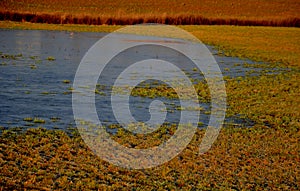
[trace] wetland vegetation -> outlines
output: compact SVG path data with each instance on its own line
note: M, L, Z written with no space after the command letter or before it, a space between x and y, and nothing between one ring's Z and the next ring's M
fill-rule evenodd
M167 163L155 168L140 170L127 170L112 165L98 158L85 144L76 130L71 125L68 131L63 131L56 126L65 119L60 116L52 116L47 119L36 116L24 116L21 120L29 126L37 125L41 128L32 128L22 131L23 127L16 126L10 129L0 125L1 134L0 141L0 190L19 190L23 189L42 190L81 190L85 189L96 190L179 190L231 190L300 190L300 154L299 150L300 130L300 71L300 28L223 26L180 26L190 32L206 44L214 46L218 53L225 57L235 56L244 59L250 59L257 62L256 67L261 68L262 72L254 76L248 75L237 77L225 76L228 105L227 116L240 116L254 122L251 128L247 127L237 128L234 124L228 123L221 131L218 138L209 151L202 155L198 155L198 147L206 129L198 129L192 141L182 153ZM167 124L149 136L129 133L118 126L109 126L117 132L112 135L113 139L127 147L136 148L146 148L160 144L162 140L168 139L175 131L175 127L171 124ZM110 32L122 26L91 26L65 24L61 25L0 21L0 27L14 29L32 29L73 31ZM1 67L7 67L10 63L18 65L18 60L24 58L31 60L35 64L26 66L34 67L38 70L48 64L54 65L61 60L54 55L41 58L34 55L26 56L20 53L9 53L1 52ZM289 6L287 14L282 13L276 16L279 0L274 2L263 16L261 20L270 18L281 21L291 17L298 17L297 1L294 6ZM241 10L233 13L226 9L219 13L224 19L237 18L243 18L241 13L245 12L245 20L257 20L262 11L247 5L247 10ZM133 93L137 96L149 96L145 91L151 91L150 95L173 98L174 94L171 89L159 86L155 88L136 88ZM70 85L73 79L64 76L57 80L63 90L55 92L45 91L43 97L68 94L74 91ZM201 101L209 101L209 93L204 82L194 82ZM92 16L98 12L99 7L87 6L69 14L80 16L85 10L90 10ZM156 15L165 11L169 6L165 5L157 12L145 11L141 12L138 6L132 13L135 15L142 14ZM47 7L40 6L41 14L50 14L56 1L51 1ZM275 73L268 73L269 68L281 68L285 70ZM17 12L25 13L22 7L23 0L16 6ZM103 86L99 85L95 91L100 96L104 96L102 90ZM214 12L204 13L204 17L211 17ZM26 90L23 95L33 94L32 90ZM52 125L54 130L42 128L47 125ZM64 6L67 11L74 10L71 6ZM237 1L242 5L246 3L253 5L247 1ZM123 2L125 8L120 8L120 13L125 10L127 4ZM250 15L256 15L251 11L256 11L257 17ZM183 6L191 7L188 3ZM113 12L107 11L108 16ZM176 7L172 10L176 13Z
M285 1L277 0L270 1L266 0L237 0L233 1L229 0L203 0L200 2L197 0L188 0L183 2L178 0L169 1L165 0L161 1L155 0L130 1L130 3L123 0L109 1L105 0L85 1L77 0L71 1L57 1L33 0L27 1L23 0L19 1L14 1L4 0L0 2L0 20L8 20L22 22L48 23L59 24L88 24L99 25L103 24L114 25L120 25L146 23L156 23L182 25L202 24L209 25L247 25L278 26L299 27L300 23L299 11L300 3L296 0L289 0Z
M299 72L299 44L294 42L300 29L290 28L284 30L280 28L215 26L185 26L188 30L206 43L215 45L221 54L229 56L238 55L243 58L249 58L267 62L259 65L264 68L265 64L291 68L286 72L276 74L242 77L235 78L225 77L229 107L226 115L234 115L238 114L255 122L253 128L237 128L232 124L228 124L222 129L218 138L211 149L204 155L198 156L198 147L205 130L199 129L190 144L180 155L164 165L151 169L131 171L114 166L98 158L86 146L76 130L71 127L69 135L60 130L32 129L16 134L22 127L9 130L4 129L0 139L1 189L39 189L43 190L58 189L69 189L73 190L90 189L122 189L131 190L158 189L172 190L181 189L185 190L198 189L208 190L215 189L227 190L232 189L250 189L295 190L299 189L299 144L300 115L299 108L300 103ZM115 140L129 147L147 147L159 144L162 139L167 139L174 131L172 125L166 125L152 136L144 137L133 135L117 127L109 127L118 129L116 134L112 135ZM29 124L36 123L42 126L46 123L59 123L64 118L54 117L47 120L28 116L24 120ZM210 98L204 83L199 82L194 86L199 87L200 96L205 100ZM167 96L169 90L161 91L162 86L157 89L153 89L154 93L159 90L161 96ZM278 47L284 50L286 46L291 52L285 51L279 52ZM144 89L135 89L136 93L142 94ZM68 84L69 80L63 79L59 83ZM108 29L102 25L96 30ZM240 35L249 30L248 36ZM69 26L73 28L84 28L81 26ZM98 85L99 91L105 87ZM265 41L257 47L259 41ZM12 55L12 59L18 56ZM64 28L69 30L68 26Z

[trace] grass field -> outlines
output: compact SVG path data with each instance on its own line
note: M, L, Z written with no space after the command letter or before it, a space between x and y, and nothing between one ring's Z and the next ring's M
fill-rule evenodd
M300 134L300 87L300 42L300 28L258 27L213 26L179 26L193 34L205 43L216 46L224 56L236 56L266 62L262 66L270 64L274 67L289 67L291 71L280 74L234 79L226 79L226 88L229 107L226 115L240 114L256 122L253 128L235 128L230 126L223 128L217 140L209 151L203 155L198 156L198 147L205 130L199 130L191 143L180 155L164 165L151 169L131 171L114 166L96 157L84 143L78 134L70 138L64 132L41 129L28 130L25 134L17 135L10 131L5 131L0 138L0 190L16 189L57 190L81 190L85 189L102 190L179 190L191 190L195 189L210 190L300 190L300 152L299 148ZM122 27L115 26L55 25L7 22L0 22L0 28L23 29L41 29L78 31L109 32ZM145 141L137 142L137 138L121 130L114 139L129 147L157 143L159 135L150 137Z
M183 1L175 0L170 1L166 0L152 0L148 1L144 0L136 0L128 2L124 0L109 1L105 0L84 1L80 0L68 1L63 1L55 0L51 1L39 0L24 0L16 1L2 0L0 3L0 20L6 19L17 21L25 21L51 23L60 24L58 23L93 24L134 24L144 22L151 22L171 24L221 24L244 25L260 25L283 26L300 26L300 17L299 12L300 6L300 2L296 0L275 0L271 1L267 0L192 0Z

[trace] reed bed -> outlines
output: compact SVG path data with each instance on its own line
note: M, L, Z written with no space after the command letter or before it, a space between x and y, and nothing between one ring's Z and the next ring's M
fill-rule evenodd
M227 25L250 26L265 26L288 27L300 27L300 18L292 18L272 20L253 20L230 18L226 19L218 18L207 18L202 16L188 15L159 16L148 15L140 16L109 17L107 16L100 17L86 16L81 16L50 14L22 13L10 12L0 12L0 20L7 20L21 22L43 23L52 24L74 24L97 25L130 25L148 23L155 23L175 25Z
M176 0L172 1L144 0L139 1L133 0L129 2L122 0L117 0L113 2L106 0L84 1L80 0L68 1L57 1L33 0L27 1L23 0L17 1L10 1L4 0L0 2L0 20L23 21L38 23L67 24L108 25L127 25L145 23L157 23L179 25L230 25L253 26L275 26L296 27L300 27L300 13L299 15L300 3L296 0L289 0L284 2L279 0L270 1L262 0L243 0L245 1L237 0L232 1L228 0L218 0L212 1L208 0L204 0L200 2L196 0L180 1Z

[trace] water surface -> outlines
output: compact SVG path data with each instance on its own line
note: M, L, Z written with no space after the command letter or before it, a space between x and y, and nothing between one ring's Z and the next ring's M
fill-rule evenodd
M42 126L49 129L61 129L67 131L75 126L72 109L72 83L78 66L81 60L84 55L92 45L105 35L104 33L98 33L49 31L3 30L0 30L0 91L0 126L4 129L15 128L23 130L29 127L35 127ZM220 56L212 47L208 46L209 49L213 54L221 69L224 76L235 77L250 75L259 75L261 69L251 66L254 62L237 58ZM130 100L133 115L137 120L142 121L149 119L149 115L145 111L149 109L149 105L154 99L142 97L131 97ZM96 95L96 106L102 113L102 119L108 123L116 123L113 117L106 115L105 109L109 107L107 99L103 99L103 95ZM173 114L167 117L167 122L173 123L177 121L179 101L161 98L161 101L165 102L169 110L173 110ZM208 122L210 103L201 103L202 111L200 120L204 127ZM183 68L187 74L196 81L203 80L203 76L199 71L189 68ZM26 118L36 118L45 120L45 123L36 123L24 120ZM226 120L232 120L241 124L248 122L240 119L235 119L231 118ZM121 36L126 42L126 35Z

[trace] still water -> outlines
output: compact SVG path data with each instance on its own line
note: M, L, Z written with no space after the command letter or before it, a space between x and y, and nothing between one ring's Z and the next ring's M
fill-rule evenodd
M105 35L104 33L66 32L57 31L13 30L2 30L0 32L0 123L1 129L15 128L21 131L25 130L26 128L42 126L48 129L61 129L67 131L75 127L72 106L72 85L78 65L85 54L91 46ZM254 62L237 58L220 56L212 47L207 46L214 56L221 69L223 76L236 77L250 75L258 75L261 69L251 66ZM144 110L149 108L149 104L153 99L142 97L131 97L130 102L132 106L131 110L134 117L140 121L146 121L149 117ZM116 123L113 117L106 115L105 108L108 107L107 100L100 95L96 95L96 107L103 113L102 120L108 123ZM200 120L204 127L208 122L210 103L201 103L202 110ZM159 98L176 114L179 102L164 98ZM203 76L199 75L199 71L187 67L185 70L189 77L202 80ZM225 121L233 121L242 125L249 126L249 121L237 118L229 118ZM176 115L170 116L165 120L168 122L176 122ZM41 123L31 121L29 118L45 120ZM126 39L126 35L120 37Z

